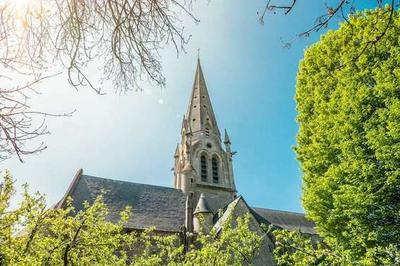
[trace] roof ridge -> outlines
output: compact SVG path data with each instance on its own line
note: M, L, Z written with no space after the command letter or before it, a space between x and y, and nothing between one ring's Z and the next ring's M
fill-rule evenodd
M76 173L66 192L61 200L57 203L56 202L55 208L64 208L66 203L67 198L73 193L76 188L77 185L81 179L83 175L83 170L81 167Z
M294 214L303 216L307 216L306 215L305 213L293 212L294 211L281 210L266 208L260 207L256 207L252 206L251 208L257 210L257 209L262 210L266 210L276 212L280 212Z
M127 183L131 184L140 185L151 187L156 187L161 188L168 189L176 191L180 191L182 190L171 187L156 185L140 183L123 180L117 179L106 178L97 176L89 175L85 174L81 176L84 177L86 177L100 179L109 181L114 182L120 182Z

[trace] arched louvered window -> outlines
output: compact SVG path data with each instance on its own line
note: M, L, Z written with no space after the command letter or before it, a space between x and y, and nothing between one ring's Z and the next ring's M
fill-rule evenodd
M203 154L200 159L200 167L201 181L206 182L207 182L207 160L205 156Z
M212 171L213 183L218 183L219 181L219 165L217 157L213 157L212 160Z
M210 132L209 128L206 128L205 130L205 134L208 138L210 134Z

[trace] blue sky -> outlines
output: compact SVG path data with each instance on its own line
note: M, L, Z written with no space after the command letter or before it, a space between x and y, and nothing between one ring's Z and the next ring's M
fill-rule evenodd
M47 123L52 134L43 138L49 148L38 155L26 157L23 165L14 158L1 163L1 167L10 169L19 184L28 182L32 190L38 190L46 194L50 205L62 197L77 170L82 167L85 174L149 184L172 186L173 174L170 170L173 165L173 155L179 136L181 120L188 103L196 65L197 49L200 48L202 66L220 129L227 128L231 138L233 150L238 152L234 159L234 171L238 190L252 206L302 212L301 201L301 174L293 150L297 128L294 97L296 73L299 61L302 57L304 49L320 37L316 33L309 38L298 41L289 49L282 48L282 40L288 40L311 25L315 17L324 11L324 3L318 0L299 1L291 16L275 15L267 16L264 27L259 24L256 12L262 10L265 1L213 0L208 3L195 2L194 13L202 21L197 25L187 18L183 21L186 31L192 35L186 53L181 53L178 58L172 46L162 50L163 69L167 80L167 86L161 89L153 84L143 83L143 91L120 95L114 94L112 88L108 88L108 95L98 96L87 88L76 91L68 85L63 75L41 83L42 94L34 99L34 105L37 109L53 112L62 112L78 109L72 118L50 118ZM335 20L331 27L337 27Z

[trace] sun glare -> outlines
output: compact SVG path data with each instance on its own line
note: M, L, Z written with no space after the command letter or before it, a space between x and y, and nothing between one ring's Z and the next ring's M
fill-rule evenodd
M7 7L9 7L9 9L13 15L15 20L20 27L24 28L28 26L28 22L32 17L36 20L41 18L43 15L43 0L6 0L4 1L0 0L0 4L3 3Z
M33 10L37 8L39 2L38 1L40 0L12 0L7 2L12 6L15 11L16 12L22 14L20 13L24 13L30 10Z

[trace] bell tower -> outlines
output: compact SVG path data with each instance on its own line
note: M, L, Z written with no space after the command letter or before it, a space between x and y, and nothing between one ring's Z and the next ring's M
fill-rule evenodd
M191 222L194 208L197 204L201 194L206 198L211 210L215 214L221 208L222 208L236 197L236 189L233 174L231 144L228 134L225 129L224 140L225 147L223 148L220 133L210 99L199 59L198 59L194 82L190 99L187 111L183 118L181 130L181 140L176 149L174 157L175 158L174 177L174 187L183 191L188 196L187 205L188 214L187 221L189 231L192 227Z

